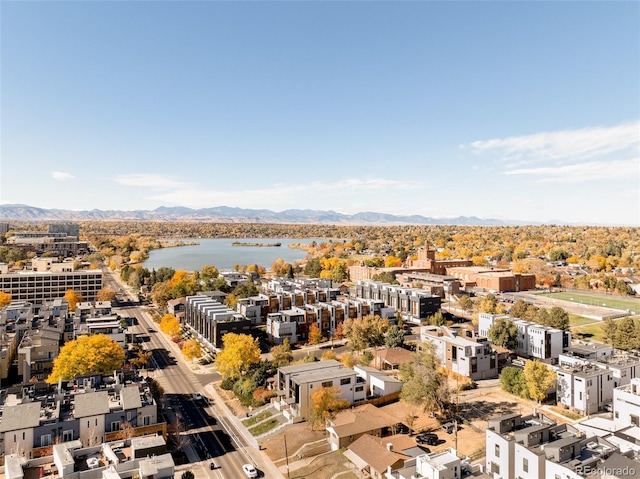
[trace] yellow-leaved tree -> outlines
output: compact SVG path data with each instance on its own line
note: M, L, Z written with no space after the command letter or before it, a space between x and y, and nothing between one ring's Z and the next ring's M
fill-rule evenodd
M92 373L112 374L114 370L122 368L125 358L124 350L119 344L103 333L89 336L82 336L75 340L68 342L61 348L58 356L54 361L52 373L47 379L48 383L54 384L60 379L67 381L82 375Z
M11 294L0 291L0 308L1 308L10 304L12 300L12 298Z
M172 314L167 314L162 317L160 324L160 330L172 337L179 335L181 329L180 322L177 317Z
M113 302L115 300L116 296L116 292L108 288L105 287L98 291L98 292L96 297L98 301L109 301Z
M223 337L223 350L216 355L215 365L223 378L234 377L239 377L249 370L250 366L260 361L260 349L258 343L258 339L244 334L227 333Z
M183 354L187 360L192 360L201 357L201 347L195 339L190 339L185 342L181 350Z
M524 375L527 387L528 387L529 395L540 403L547 397L548 391L556 382L556 373L544 363L537 360L534 360L526 362L524 369Z
M68 289L65 294L63 298L68 302L70 311L76 311L77 303L83 301L83 298L81 294L76 292L72 289Z
M326 420L334 417L337 412L350 406L350 401L340 398L341 392L338 387L332 387L323 387L314 392L311 396L311 403L309 411L309 421L313 429L317 429L324 426Z

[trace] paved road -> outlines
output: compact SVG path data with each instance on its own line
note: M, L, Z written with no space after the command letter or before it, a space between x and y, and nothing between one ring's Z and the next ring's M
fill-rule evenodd
M154 370L150 373L165 390L165 398L163 410L169 420L178 419L183 424L187 456L191 456L190 462L197 460L202 462L189 466L198 478L203 477L219 479L235 479L244 477L241 465L251 463L260 471L269 471L268 477L278 478L282 477L279 473L273 474L275 466L267 462L262 454L256 453L259 449L256 443L250 444L238 430L226 411L214 401L194 401L193 393L198 392L203 393L207 384L220 378L215 374L195 374L184 361L176 345L160 332L148 313L146 307L139 305L131 294L125 290L121 295L127 300L114 310L122 316L135 318L134 323L129 329L131 333L142 339L145 349L152 351L151 365ZM117 291L122 287L109 270L105 270L105 283ZM212 470L208 466L212 460L216 468Z

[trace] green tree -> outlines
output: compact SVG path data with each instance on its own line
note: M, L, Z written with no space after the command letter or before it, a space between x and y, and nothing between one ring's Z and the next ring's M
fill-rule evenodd
M499 377L502 389L507 392L529 400L529 392L523 370L515 367L504 367Z
M404 330L396 325L392 325L388 330L385 337L385 347L390 348L397 347L402 345L404 341Z
M54 384L60 379L65 380L73 380L79 376L91 373L101 373L110 376L114 371L122 368L125 358L125 353L120 345L104 334L97 334L89 336L82 336L75 340L67 342L61 349L58 356L54 361L52 373L47 379L47 383Z
M524 375L530 398L537 400L539 404L547 397L548 391L556 382L556 373L545 364L537 360L532 360L525 363Z
M436 313L428 318L428 322L430 325L437 326L441 326L445 325L446 321L441 311L437 311Z
M379 273L372 276L373 281L377 281L385 283L394 284L399 284L399 282L397 281L395 273L394 273L387 271L386 271Z
M364 365L365 366L369 366L373 360L374 356L372 352L368 350L365 350L360 359L360 364Z
M370 347L383 346L385 339L385 335L389 328L390 324L388 319L383 319L378 316L367 315L360 318L347 318L343 324L343 330L345 337L349 340L349 344L352 349L358 351Z
M181 479L195 479L195 475L190 470L186 470L181 476Z
M228 333L223 336L223 350L217 354L214 363L223 378L238 378L248 371L251 365L259 363L260 359L260 350L257 338L255 339L248 335L242 334Z
M570 330L570 320L569 315L564 309L560 307L554 306L549 311L547 320L546 325L554 328L559 329L566 331Z
M603 338L606 344L614 345L616 338L616 332L617 326L615 321L611 317L607 317L604 321L601 327L603 331Z
M509 313L510 316L516 318L523 319L526 317L529 304L522 299L518 299L513 305Z
M638 348L640 339L635 319L631 317L626 317L617 321L616 325L614 346L615 348L627 351Z
M283 344L274 346L271 348L271 352L273 360L273 362L276 367L279 367L290 364L293 359L293 355L291 351L290 341L289 338L284 338Z
M450 393L446 374L442 371L433 347L430 343L423 352L413 353L410 361L400 365L400 372L401 378L404 383L401 392L401 398L414 405L422 407L424 411L429 409L441 411L445 410L450 401Z
M323 387L314 392L311 396L311 402L309 410L309 422L314 430L324 426L326 420L334 417L337 412L350 406L350 401L340 398L341 392L338 387Z
M304 274L310 277L315 278L319 277L322 270L322 266L321 266L319 258L314 258L306 262L304 269Z
M518 330L514 322L506 318L496 318L493 324L489 329L487 334L488 338L495 344L501 347L503 347L511 351L515 351L518 347L517 334Z

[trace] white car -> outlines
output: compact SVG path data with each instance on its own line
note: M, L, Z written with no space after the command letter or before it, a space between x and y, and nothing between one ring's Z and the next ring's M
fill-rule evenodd
M195 401L199 401L202 400L202 395L198 392L196 392L192 394L192 396Z
M257 478L258 476L258 472L254 466L250 464L244 464L243 466L242 464L242 469L245 474L247 478Z

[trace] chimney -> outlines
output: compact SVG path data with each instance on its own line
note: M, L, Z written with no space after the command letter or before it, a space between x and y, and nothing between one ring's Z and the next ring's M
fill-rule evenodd
M393 450L393 444L391 443L386 443L386 447L389 452L392 452Z

